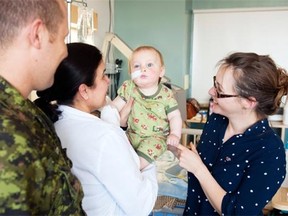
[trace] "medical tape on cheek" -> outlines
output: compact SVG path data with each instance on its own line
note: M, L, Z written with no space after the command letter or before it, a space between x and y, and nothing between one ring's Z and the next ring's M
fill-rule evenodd
M141 76L142 73L141 70L137 70L131 73L131 79L133 80ZM131 97L133 89L133 85L131 85L131 87L129 91L129 99Z
M140 77L142 72L140 71L142 70L138 70L131 73L131 79L133 80L137 78L138 77Z

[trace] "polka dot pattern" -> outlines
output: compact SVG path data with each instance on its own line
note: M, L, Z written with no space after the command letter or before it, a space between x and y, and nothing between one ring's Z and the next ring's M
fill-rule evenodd
M277 134L269 127L267 119L262 120L251 126L242 134L236 134L227 141L223 143L223 139L228 122L227 118L213 113L205 126L199 143L197 149L202 160L220 186L227 192L222 201L222 215L256 215L261 214L263 208L271 199L284 180L286 171L285 151L283 143ZM188 173L188 188L186 206L184 211L184 215L218 215L211 205L204 193L198 181L193 174Z

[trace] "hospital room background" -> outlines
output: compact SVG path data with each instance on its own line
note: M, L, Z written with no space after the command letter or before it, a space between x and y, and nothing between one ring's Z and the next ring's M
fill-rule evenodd
M95 30L90 38L85 41L101 48L105 55L106 67L112 81L109 90L109 96L113 99L117 93L118 86L129 77L127 66L129 52L140 45L151 45L160 50L164 58L167 79L175 88L176 95L180 102L180 109L183 114L186 110L186 98L194 98L205 108L210 105L208 91L212 84L212 78L216 71L216 63L230 53L235 51L254 52L271 56L281 67L288 69L288 42L287 38L288 32L287 22L288 18L288 0L282 0L163 0L68 0L81 8L83 1L88 9L92 9L96 15ZM72 41L80 41L75 35L76 29L72 28ZM287 134L282 133L282 137L288 147ZM117 44L110 43L113 36L117 36ZM276 120L280 118L277 113ZM184 113L182 117L187 118ZM280 129L285 132L285 128Z
M202 103L208 102L207 88L211 86L216 62L232 51L253 51L265 54L270 54L281 67L288 68L288 55L287 51L288 45L287 35L288 31L287 25L288 1L280 0L176 0L86 0L88 8L93 8L97 14L98 22L94 43L98 48L102 47L106 32L113 32L120 38L132 49L144 44L155 46L162 52L166 67L166 76L170 78L173 83L185 89L187 97L195 97ZM130 77L127 72L127 59L116 48L108 62L113 63L117 59L123 60L119 83Z
M197 134L203 125L203 115L209 113L209 98L208 91L212 84L212 78L216 71L215 67L218 61L230 53L235 51L250 52L255 52L259 54L269 55L282 67L288 70L288 0L282 0L158 0L69 0L68 2L78 7L77 23L70 26L71 34L68 42L80 41L92 44L101 49L105 58L107 71L111 80L109 91L109 97L113 99L117 93L117 89L125 79L129 79L128 68L128 57L132 50L138 46L143 45L155 46L163 54L166 71L166 82L172 87L179 103L180 109L186 128L191 129ZM271 124L280 135L288 152L288 132L287 125L282 124L283 110L280 110L277 114L271 117ZM83 7L92 11L94 15L93 31L83 37L83 29L79 30L79 21L83 18L80 11ZM186 103L187 98L195 98L200 104L200 111L196 114L201 117L200 123L187 120ZM173 194L182 198L185 194L180 180L177 188L163 187L166 194L168 189L172 190L168 194ZM283 184L288 187L287 177ZM175 194L173 190L179 191Z

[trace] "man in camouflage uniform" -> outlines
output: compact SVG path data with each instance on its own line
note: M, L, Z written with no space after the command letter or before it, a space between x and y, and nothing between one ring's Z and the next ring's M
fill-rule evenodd
M67 57L67 50L64 40L68 32L66 8L64 0L0 0L0 111L0 215L49 215L53 216L64 215L84 215L81 205L83 194L79 181L70 172L71 165L62 149L58 138L50 121L28 98L32 90L43 90L52 85L55 70L63 58Z

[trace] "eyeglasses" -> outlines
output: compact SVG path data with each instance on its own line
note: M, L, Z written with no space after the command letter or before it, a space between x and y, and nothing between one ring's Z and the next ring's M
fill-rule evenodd
M219 93L217 89L218 89L216 83L216 76L213 76L213 82L216 93L216 97L219 98L225 98L236 97L240 97L241 96L237 95L223 94Z

